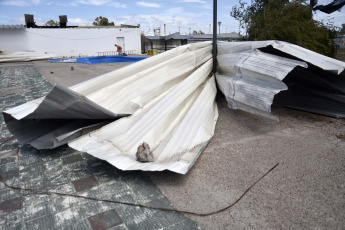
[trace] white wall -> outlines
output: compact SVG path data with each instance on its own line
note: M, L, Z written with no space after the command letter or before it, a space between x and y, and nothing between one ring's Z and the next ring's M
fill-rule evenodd
M137 54L141 54L141 41L140 28L67 28L63 29L58 28L52 29L30 28L25 28L20 30L10 29L0 29L0 51L21 51L25 50L52 53L59 56L96 56L97 52L112 51L116 51L116 47L114 45L117 41L117 37L124 37L125 43L125 47L123 47L123 51L133 50Z

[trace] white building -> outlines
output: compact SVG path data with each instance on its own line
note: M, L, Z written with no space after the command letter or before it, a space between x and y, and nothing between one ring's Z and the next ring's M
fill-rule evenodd
M101 52L116 51L115 43L123 47L122 51L131 54L141 54L141 33L139 27L110 26L104 27L97 27L93 26L87 27L63 28L27 28L24 26L0 26L0 51L31 51L51 53L58 56L97 56Z

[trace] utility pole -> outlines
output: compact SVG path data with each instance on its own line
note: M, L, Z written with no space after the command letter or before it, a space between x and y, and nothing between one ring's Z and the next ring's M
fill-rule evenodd
M191 28L189 28L189 35L191 35Z
M215 74L217 70L217 36L217 0L213 0L213 48L212 52L213 56L213 68L212 72Z
M219 33L220 35L220 31L221 21L218 22L219 28Z

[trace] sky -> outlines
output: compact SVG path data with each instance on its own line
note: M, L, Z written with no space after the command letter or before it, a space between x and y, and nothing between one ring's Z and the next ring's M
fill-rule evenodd
M164 34L164 24L166 24L166 33L168 34L176 32L187 33L191 30L202 31L206 33L210 32L210 24L212 24L213 4L213 0L110 0L61 0L57 1L49 0L0 0L0 24L10 25L19 24L25 24L24 14L33 14L37 25L42 25L51 19L55 21L59 21L59 15L68 15L68 26L77 25L83 26L91 25L95 18L99 16L107 17L111 21L118 25L122 24L141 25L141 30L145 33L151 31L155 28L161 27ZM218 0L218 19L221 23L220 29L221 33L230 32L239 32L239 23L229 15L233 6L238 4L239 0ZM340 27L345 21L345 8L340 12L337 11L329 15L321 12L314 13L314 19L329 21ZM332 1L328 0L319 0L319 4L326 4ZM243 1L250 3L250 0ZM245 32L241 30L242 35Z

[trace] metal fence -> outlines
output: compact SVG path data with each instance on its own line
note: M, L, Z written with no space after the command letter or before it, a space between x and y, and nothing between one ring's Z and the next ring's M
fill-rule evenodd
M118 55L118 52L116 51L103 51L101 52L97 52L97 56L113 56ZM130 55L137 54L136 50L127 50L122 53L124 53L128 55Z

